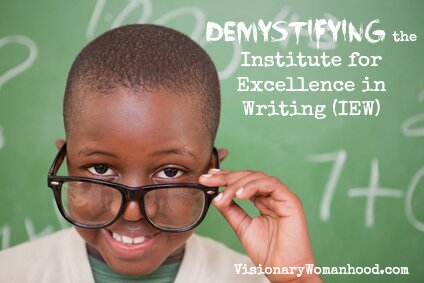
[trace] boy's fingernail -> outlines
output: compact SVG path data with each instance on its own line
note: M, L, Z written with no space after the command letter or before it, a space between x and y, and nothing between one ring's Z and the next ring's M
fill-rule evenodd
M240 188L236 193L237 196L241 195L243 193L244 189L242 188Z
M217 202L218 202L222 199L223 195L221 192L219 195L215 197L214 201Z
M209 178L212 177L212 174L202 174L204 175L200 175L205 178Z
M220 172L221 170L217 168L213 168L208 171L210 172Z

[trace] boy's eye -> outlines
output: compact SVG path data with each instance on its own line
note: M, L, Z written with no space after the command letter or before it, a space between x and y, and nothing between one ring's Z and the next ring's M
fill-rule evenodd
M89 172L95 175L108 176L113 175L114 173L114 171L107 166L102 164L98 164L90 167L88 169Z
M176 178L180 176L184 173L181 169L173 167L167 167L157 173L157 177L159 178L166 179L172 178Z

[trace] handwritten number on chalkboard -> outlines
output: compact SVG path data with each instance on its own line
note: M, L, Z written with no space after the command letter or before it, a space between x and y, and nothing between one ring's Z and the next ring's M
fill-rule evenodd
M25 60L4 73L0 75L0 89L9 81L21 74L28 69L29 69L36 59L37 58L38 50L37 46L33 40L28 37L21 35L12 35L0 38L0 48L1 48L9 44L19 44L24 46L29 49L29 54ZM1 249L7 249L10 245L10 240L11 230L10 225L4 224L0 227ZM5 138L3 132L3 130L0 126L0 149L4 148L5 142Z
M412 203L414 193L420 181L424 176L424 166L417 171L417 172L412 179L407 191L405 198L405 211L407 218L412 225L419 231L424 232L424 219L421 221L414 215ZM405 137L424 137L424 127L418 128L413 128L414 125L420 123L424 122L424 113L420 113L412 116L405 120L401 127L401 131ZM424 89L417 97L418 102L424 103Z
M374 222L374 218L375 202L377 197L396 198L401 198L403 195L403 191L396 189L386 188L380 187L379 182L380 172L379 174L378 159L373 159L371 163L371 171L369 183L368 187L362 188L352 188L348 190L348 197L366 197L365 216L365 222L367 227L373 226Z
M26 218L24 224L25 222L26 233L27 231L28 238L30 241L34 240L49 234L53 232L54 230L54 229L50 224L41 231L42 232L36 233L35 230L32 220L30 218Z
M0 125L0 149L1 149L3 148L5 144L5 140L2 127Z
M143 6L143 12L139 19L136 23L143 23L147 22L151 15L152 11L152 3L148 0L133 0L128 3L128 4L118 15L112 23L111 28L115 28L121 26L126 18L130 15L129 14L141 5Z
M24 224L27 237L30 241L44 236L53 232L55 229L52 225L48 225L43 228L40 232L36 232L32 218L27 217L24 221ZM5 223L0 228L0 250L6 249L11 246L11 238L12 230L9 224ZM52 198L52 204L54 208L56 217L59 224L59 229L63 229L71 227L69 223L64 220L57 208L56 203Z
M170 21L176 18L186 16L195 18L193 31L188 35L200 45L204 46L206 42L204 31L206 24L206 16L200 8L191 6L189 7L182 7L168 12L156 19L153 23L160 25L165 25ZM145 23L150 21L153 9L151 0L130 0L127 5L123 8L113 20L111 24L110 28L115 28L121 26L129 16L132 13L142 5L142 14L136 22L139 23ZM236 70L240 64L242 47L236 40L232 44L233 51L230 59L227 65L223 69L218 71L219 78L222 80L229 78ZM96 32L95 32L101 18L102 12L103 14L108 0L97 0L87 27L86 34L87 39L93 38Z
M375 157L371 162L371 167L369 183L367 187L359 188L350 188L347 193L348 197L352 198L361 197L365 197L365 223L366 227L372 227L374 224L374 219L375 203L377 198L400 198L405 197L405 211L407 219L415 229L424 232L424 219L420 219L414 214L413 201L413 197L418 188L419 184L424 185L424 167L420 168L413 177L405 194L401 189L385 188L380 186L380 175L378 161ZM334 162L334 164L326 184L320 207L320 219L327 222L330 218L330 210L334 194L337 188L337 184L342 173L345 162L347 158L347 154L345 150L341 150L336 152L313 155L309 156L308 161L319 163L330 162Z
M206 22L206 18L204 14L199 8L195 7L183 7L169 12L163 15L154 22L156 24L160 25L164 25L171 20L175 18L186 15L190 15L194 17L195 21L195 25L193 30L190 36L192 39L197 41L202 35L204 33Z
M144 23L148 21L151 15L152 11L152 4L150 0L131 0L115 18L111 24L111 28L115 28L123 24L124 20L136 9L141 5L143 6L143 12L139 19L136 23ZM98 0L95 6L88 25L86 32L86 37L91 38L93 37L101 15L104 9L107 0Z
M24 46L28 48L29 54L27 58L21 63L20 63L0 76L0 90L5 83L22 73L29 68L33 64L37 57L38 51L37 46L33 40L28 37L20 35L11 35L1 38L0 39L0 48L1 48L9 44L19 44Z
M418 171L414 176L408 188L405 199L405 211L408 219L413 226L418 230L422 232L424 232L424 219L421 221L417 219L413 212L412 201L414 193L421 179L424 183L424 167L421 167ZM419 204L422 205L422 203Z
M95 29L99 20L99 18L106 2L106 0L98 0L96 4L89 22L86 33L86 37L89 38L93 37L94 35Z
M320 210L320 219L327 222L330 218L330 213L331 205L336 188L336 186L344 166L346 158L346 150L341 150L336 152L318 155L313 155L309 157L309 160L313 162L317 162L321 163L326 162L334 162L334 165L331 171L329 178L327 182L321 203Z
M6 225L0 226L0 228L1 244L1 248L2 250L8 248L10 245L10 238L11 230L9 225L8 224L4 224Z
M418 128L414 128L412 127L416 124L423 123L424 121L424 113L420 113L412 116L405 120L401 128L402 134L407 137L424 137L424 127ZM422 103L424 102L424 89L417 97L419 102Z

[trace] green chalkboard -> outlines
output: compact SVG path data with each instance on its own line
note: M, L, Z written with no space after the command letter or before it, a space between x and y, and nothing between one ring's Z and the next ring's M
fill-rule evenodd
M68 226L55 211L52 193L46 186L46 172L56 152L54 140L64 136L61 112L63 95L67 73L74 58L81 48L96 36L113 27L128 23L145 22L161 24L172 27L189 35L206 49L215 62L220 73L222 92L222 120L216 146L229 148L230 154L223 167L235 170L248 169L262 170L278 177L300 196L305 208L317 263L321 266L375 266L408 267L410 275L323 275L327 282L424 282L424 137L424 63L423 18L424 4L418 0L338 1L334 0L304 1L211 1L93 0L87 1L18 0L0 2L0 250ZM320 49L302 33L298 45L292 33L284 42L245 41L237 42L226 41L206 42L206 23L210 21L222 25L227 21L255 23L259 20L295 22L318 18L345 19L357 25L380 19L378 27L386 32L386 39L380 43L333 41L327 36L323 36ZM240 92L238 77L248 77L252 80L283 80L287 77L303 77L307 80L350 80L359 83L366 77L371 81L384 81L386 92L320 92L316 93L278 92ZM382 56L379 66L319 68L242 67L242 50L261 56L302 52L307 55L318 55L325 51L329 56L340 56L345 61L353 51L368 56ZM327 117L322 120L306 115L294 117L245 115L243 101L269 104L272 99L276 103L295 100L297 104L328 105ZM241 247L230 228L213 207L198 231L241 251ZM335 99L366 101L378 99L380 111L377 116L333 116L332 104ZM392 34L395 30L417 35L416 42L394 42ZM250 213L255 213L252 205L242 204Z

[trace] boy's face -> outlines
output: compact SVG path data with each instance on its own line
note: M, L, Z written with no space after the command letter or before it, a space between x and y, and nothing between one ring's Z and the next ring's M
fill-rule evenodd
M192 96L178 97L162 89L138 96L120 88L111 95L95 95L83 104L72 119L72 129L67 134L67 150L68 170L70 175L101 179L119 183L134 187L158 183L198 183L198 177L212 167L210 138L201 125L201 113ZM151 226L144 220L137 202L131 199L121 217L111 225L102 229L86 229L75 227L78 232L90 246L89 251L96 256L100 256L114 269L122 274L139 275L150 273L166 260L181 254L185 242L193 232L175 233L160 232ZM124 244L112 238L113 232L123 236L135 238L144 236L146 240L141 244Z

